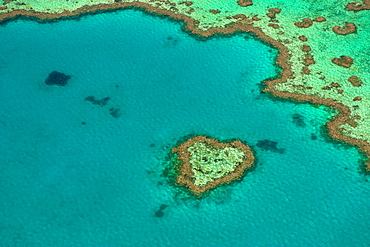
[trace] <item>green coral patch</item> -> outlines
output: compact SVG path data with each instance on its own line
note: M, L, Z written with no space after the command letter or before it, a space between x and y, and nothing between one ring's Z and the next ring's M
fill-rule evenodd
M230 147L226 147L221 149L217 149L206 143L195 143L187 149L190 153L190 162L192 166L192 171L194 174L194 184L197 186L201 186L213 181L226 175L234 171L236 167L242 163L245 157L245 153L241 150L237 148Z

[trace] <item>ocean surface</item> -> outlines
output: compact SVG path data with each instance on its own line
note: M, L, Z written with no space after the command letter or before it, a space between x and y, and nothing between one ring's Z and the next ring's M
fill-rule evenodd
M331 109L276 99L261 92L263 80L275 76L279 70L273 65L278 51L249 35L244 34L200 40L183 31L181 23L134 10L125 10L44 24L28 20L19 20L0 26L0 234L0 246L370 246L370 183L365 175L360 172L363 158L356 148L330 141L323 126L335 114ZM225 140L234 138L243 140L255 150L257 164L240 182L218 188L202 199L196 199L169 184L163 173L168 162L166 158L173 146L189 135L205 135ZM72 76L66 86L46 85L45 80L53 70ZM92 95L96 101L85 99Z

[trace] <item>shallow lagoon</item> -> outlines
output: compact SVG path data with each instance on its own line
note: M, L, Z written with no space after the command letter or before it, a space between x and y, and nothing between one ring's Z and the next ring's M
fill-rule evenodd
M276 51L249 36L238 35L201 41L181 31L181 24L133 10L116 12L84 17L80 19L44 24L28 21L16 21L0 27L2 50L0 57L0 110L3 116L0 120L0 167L1 171L0 190L0 243L12 245L44 245L101 244L129 246L272 246L313 246L362 246L370 241L370 233L364 231L369 220L370 184L359 171L361 157L355 149L325 141L321 126L331 117L331 111L326 108L275 100L260 92L261 81L277 74L273 65ZM223 139L239 138L255 148L258 164L241 182L219 188L202 200L193 199L167 184L162 175L166 155L179 139L192 134L201 134ZM55 70L71 75L66 87L51 86L44 83L49 73ZM84 99L90 95L98 99L110 98L106 106L95 105ZM277 142L275 149L261 143L265 140ZM156 217L162 203L166 205L162 217ZM297 114L301 114L305 124L297 124ZM116 109L116 115L109 109Z

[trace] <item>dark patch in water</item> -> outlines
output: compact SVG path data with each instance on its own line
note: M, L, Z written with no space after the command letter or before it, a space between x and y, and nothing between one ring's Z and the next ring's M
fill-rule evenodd
M317 140L318 138L315 134L311 133L311 139L313 140Z
M174 46L178 44L180 40L177 38L170 36L168 36L166 40L164 45L165 47Z
M160 176L163 177L169 177L171 175L172 171L172 167L166 167L162 172Z
M120 109L118 108L110 108L109 111L111 116L113 116L115 118L119 118L121 114L120 113Z
M150 147L153 147L151 148L155 147L155 145L153 142L151 145L150 143Z
M65 86L66 85L68 81L71 77L63 73L55 71L54 71L50 73L48 77L45 81L46 84L49 85Z
M85 125L88 124L84 121L80 123L83 125Z
M154 216L158 218L162 218L164 216L164 212L163 212L167 207L167 205L165 204L161 204L159 208L155 213Z
M90 101L92 104L96 105L103 106L107 105L109 100L110 100L110 97L106 97L100 100L97 99L93 96L89 96L85 98L85 101Z
M259 140L256 145L258 147L262 149L262 150L276 152L281 154L285 152L285 149L283 148L279 148L277 147L278 143L277 142L265 139L266 140Z
M149 175L151 175L155 173L154 171L150 170L146 170L146 173Z
M306 123L304 121L304 116L301 115L297 113L295 113L294 115L293 113L292 120L293 118L293 123L298 127L305 127L306 125Z

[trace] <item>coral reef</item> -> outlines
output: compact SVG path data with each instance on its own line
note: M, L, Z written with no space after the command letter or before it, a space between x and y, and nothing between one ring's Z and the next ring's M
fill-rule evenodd
M185 186L196 195L199 195L222 184L228 183L241 177L246 169L250 168L254 162L254 157L250 147L239 141L236 141L228 143L221 143L216 139L211 139L204 136L197 136L186 141L179 146L172 149L172 152L178 154L178 160L182 162L178 172L177 183Z
M337 34L342 35L347 35L352 33L356 33L357 29L356 25L353 23L345 23L345 27L335 26L331 29Z
M332 59L332 62L337 65L340 66L345 67L343 68L348 68L352 66L354 59L348 56L341 56L340 58L336 58Z
M315 17L313 21L318 22L322 22L326 21L326 18L322 17L316 17L316 19Z
M370 0L363 0L363 3L358 5L359 4L354 3L350 3L346 5L345 10L350 11L355 11L366 10L370 10Z
M348 78L348 81L355 87L360 87L362 85L362 81L356 76L352 76Z
M64 18L115 9L131 8L133 7L160 15L164 15L184 22L184 29L201 38L209 37L218 34L231 34L237 32L249 32L266 43L276 48L279 52L275 63L281 68L280 76L265 81L266 87L264 91L276 96L285 98L300 102L309 102L315 104L320 104L335 108L339 114L327 123L329 133L334 139L358 146L370 158L370 133L368 128L370 119L367 109L367 99L364 91L368 89L367 76L367 60L366 53L361 51L355 41L362 44L367 43L366 34L368 26L364 13L347 13L337 1L331 0L310 4L312 10L310 19L306 18L294 25L291 20L300 20L305 16L288 10L284 4L278 6L284 14L278 20L276 6L260 1L250 8L244 8L237 6L236 1L211 4L200 1L173 2L166 0L115 1L111 0L86 0L76 2L66 1L56 1L52 4L48 1L44 1L42 5L39 1L23 0L27 5L19 5L15 2L6 0L6 9L0 9L0 21L5 23L20 16L27 18L33 18L41 22L59 18ZM356 23L358 29L364 30L355 35L341 36L326 31L333 30L333 23L341 23L346 21ZM348 4L346 10L356 11L370 9L370 0L363 0L362 5L357 2ZM354 110L361 118L356 129L349 128L347 124L350 118L353 118ZM340 54L348 54L356 59L356 66L351 67L353 63L353 58L346 56L333 59L327 55L336 50ZM309 54L315 56L317 65L309 67L301 63L312 64ZM348 81L355 87L349 87L341 82L352 76L357 76ZM334 30L348 32L351 26L338 27ZM342 89L328 84L333 81L339 82L343 85ZM241 0L237 3L246 6L252 5L252 1ZM354 106L352 101L357 95L363 99ZM210 14L209 9L223 10L216 15ZM311 25L314 21L317 26L309 30L302 29ZM318 24L327 18L331 20L326 23ZM302 45L301 41L306 43L311 49ZM339 15L330 15L335 10ZM112 109L113 115L119 111ZM300 6L297 0L293 5ZM367 165L370 172L370 161ZM267 18L264 13L268 9ZM312 13L320 13L314 17ZM237 19L231 17L240 15ZM341 67L350 68L345 70ZM275 25L268 24L279 23Z
M246 7L252 5L252 3L253 5L252 0L240 0L236 2L238 3L237 4L242 7Z
M304 42L308 41L307 37L303 35L298 37L300 41L301 40L303 42Z
M299 28L308 28L312 26L313 22L314 21L308 18L303 18L301 22L296 22L293 24Z

